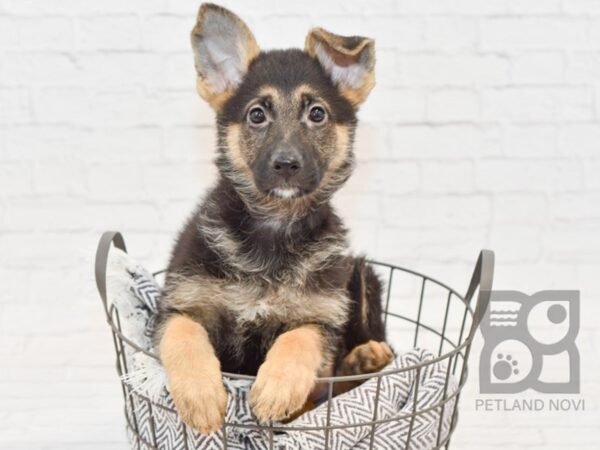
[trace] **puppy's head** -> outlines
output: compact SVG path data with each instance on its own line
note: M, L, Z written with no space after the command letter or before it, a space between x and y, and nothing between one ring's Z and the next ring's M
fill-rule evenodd
M232 12L213 4L202 4L192 33L192 45L194 50L198 93L216 110L219 135L219 155L217 162L220 171L250 203L272 210L287 211L325 201L350 175L353 165L352 144L357 110L374 85L374 42L368 38L338 36L319 28L311 30L306 38L304 51L295 49L261 52L249 28Z

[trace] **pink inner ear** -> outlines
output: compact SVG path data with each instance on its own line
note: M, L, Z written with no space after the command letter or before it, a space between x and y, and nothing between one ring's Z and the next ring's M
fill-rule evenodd
M348 67L353 65L357 63L360 54L356 55L349 55L341 52L329 46L327 43L323 42L323 47L327 53L334 63L336 65L340 67Z

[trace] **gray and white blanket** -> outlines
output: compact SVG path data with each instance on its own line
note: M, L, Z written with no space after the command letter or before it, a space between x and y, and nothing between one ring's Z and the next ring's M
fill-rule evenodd
M278 450L317 449L325 448L325 434L323 429L328 423L333 427L328 434L329 450L366 449L395 450L407 448L409 439L411 449L431 449L448 436L455 398L450 399L443 408L439 406L411 417L416 402L416 411L427 410L455 392L457 383L452 376L446 386L446 364L436 362L423 366L417 379L417 370L409 370L381 376L379 397L376 402L377 378L370 379L357 388L332 399L329 416L326 402L287 424L273 424L279 427L321 427L319 431L301 431L290 429L276 432L273 437L273 448ZM189 449L208 450L225 448L224 438L229 449L240 450L266 450L270 447L269 435L266 430L249 428L258 425L249 406L248 397L251 382L224 377L224 383L229 395L226 417L227 427L225 434L221 431L208 435L202 435L187 427L173 411L174 405L169 394L166 376L159 362L154 358L126 346L128 370L123 377L132 390L141 395L130 395L131 402L126 409L129 423L136 426L143 439L161 449L170 450ZM150 334L160 292L160 287L152 275L125 253L114 248L110 255L107 273L107 288L109 300L118 308L123 334L146 350L152 351ZM397 357L385 370L411 366L434 359L433 354L426 350L416 348ZM372 422L373 418L384 421L375 427L359 424ZM137 445L132 440L132 449ZM441 435L438 441L438 429Z

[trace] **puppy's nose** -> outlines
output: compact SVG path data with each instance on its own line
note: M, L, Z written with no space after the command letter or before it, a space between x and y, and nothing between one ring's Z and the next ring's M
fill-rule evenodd
M281 155L274 160L272 166L274 171L278 174L286 178L290 178L299 172L301 168L300 162L295 158L287 156Z

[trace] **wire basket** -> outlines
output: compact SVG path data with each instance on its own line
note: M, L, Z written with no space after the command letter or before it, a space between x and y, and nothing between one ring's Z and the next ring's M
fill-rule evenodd
M330 450L330 435L341 428L368 427L370 431L367 440L369 449L377 449L374 439L379 428L393 421L405 421L408 431L396 448L424 448L412 441L415 420L423 415L440 414L436 433L429 449L449 448L451 436L457 425L459 398L468 376L468 362L472 341L489 303L493 279L494 253L483 249L479 255L467 290L464 296L444 283L416 271L390 264L373 261L368 261L381 277L386 287L383 303L383 316L389 343L398 350L412 345L427 348L436 353L434 358L418 364L367 374L338 377L322 377L317 380L327 385L327 421L323 426L307 428L290 425L243 425L225 422L222 429L222 449L228 449L227 435L237 427L255 429L268 434L268 449L278 449L274 444L276 433L294 431L323 433L323 450ZM105 232L100 240L96 255L95 272L97 285L111 331L116 353L116 367L122 387L127 428L135 449L165 449L165 435L156 429L156 411L172 416L173 429L168 434L178 434L184 450L195 450L194 440L188 437L196 432L182 423L173 407L153 400L136 391L127 380L130 364L127 357L133 352L142 352L154 359L158 357L139 346L123 333L118 309L107 301L106 272L109 252L112 245L126 252L124 239L119 232ZM411 410L405 414L393 417L378 418L376 406L372 418L341 425L332 425L329 420L335 383L375 379L377 384L373 403L378 404L382 377L411 371L417 381L431 364L444 364L445 376L442 398L423 410L418 408L418 387L410 394L415 396ZM144 407L146 421L149 425L142 433L138 417L140 405ZM254 380L253 376L226 373L222 374L234 380ZM449 415L449 427L442 433L442 418ZM457 381L455 389L448 389L450 378Z

